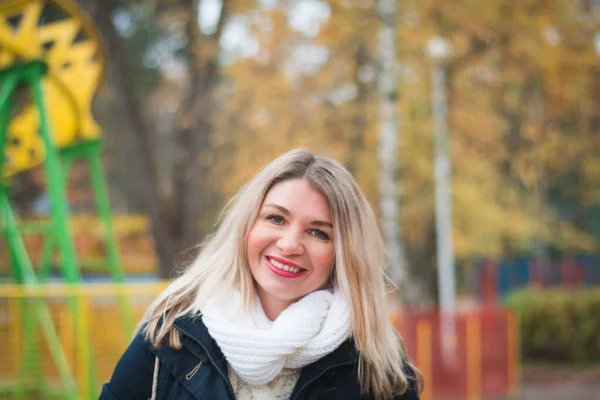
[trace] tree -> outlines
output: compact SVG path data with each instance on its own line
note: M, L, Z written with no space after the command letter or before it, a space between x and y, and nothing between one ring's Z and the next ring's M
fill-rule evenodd
M432 130L430 112L429 65L423 54L428 39L438 34L452 41L455 53L448 67L448 85L453 179L454 239L458 261L530 251L535 248L565 251L582 251L597 248L598 228L598 198L597 181L600 176L597 137L599 123L597 58L591 38L599 26L584 8L592 3L555 0L515 2L462 0L457 3L405 0L396 14L391 40L400 45L386 53L394 63L401 59L402 80L387 86L385 99L402 120L402 156L387 158L395 164L392 194L401 194L397 216L404 248L412 273L433 277L435 243L433 209ZM184 78L171 79L161 70L156 87L148 88L133 103L141 107L145 126L138 131L151 135L165 124L167 133L158 147L156 140L149 143L159 182L155 211L174 247L187 248L199 238L189 233L236 188L266 162L292 147L304 147L335 157L351 169L380 218L386 211L378 205L379 143L379 88L376 71L382 21L375 2L330 1L272 2L229 2L220 22L237 30L246 48L235 54L224 53L224 33L196 31L197 2L161 1L139 3L122 1L117 8L125 11L153 5L148 14L157 28L150 31L150 45L137 38L117 36L123 45L144 48L160 42L180 38L183 44L170 53L184 64ZM293 17L308 10L314 13L309 27L298 27ZM138 59L128 58L128 66L139 65L130 79L139 84L141 69L149 69ZM161 166L167 160L177 180ZM185 184L189 174L193 174L197 186ZM186 158L192 148L202 159ZM176 113L161 110L173 102ZM125 85L114 86L121 93Z
M407 268L407 261L404 251L404 246L401 234L401 219L399 218L400 196L401 191L399 182L395 174L397 167L397 145L400 134L400 125L397 107L398 92L400 88L397 80L398 68L397 53L395 44L396 30L395 23L397 16L394 0L378 0L378 11L381 21L379 32L379 54L380 65L378 80L379 97L378 101L379 115L379 144L378 151L380 167L380 195L379 208L384 239L390 255L390 269L392 280L397 284L409 287Z
M165 199L159 192L158 175L154 158L156 151L152 142L151 126L143 115L140 98L136 96L135 79L131 72L131 62L123 46L123 39L116 30L112 15L119 6L115 0L97 2L95 9L96 19L107 42L119 97L123 101L130 127L125 142L129 153L138 155L127 160L135 171L134 183L146 213L149 217L159 259L161 277L170 276L176 254L198 242L200 234L199 221L202 208L201 200L202 182L206 181L207 167L202 161L203 152L208 149L212 133L211 117L214 110L214 91L220 77L219 41L227 20L228 0L223 1L215 31L209 34L202 33L198 24L198 1L157 1L156 13L176 13L182 20L186 39L185 52L187 63L187 78L190 83L185 94L176 135L176 165L170 199Z

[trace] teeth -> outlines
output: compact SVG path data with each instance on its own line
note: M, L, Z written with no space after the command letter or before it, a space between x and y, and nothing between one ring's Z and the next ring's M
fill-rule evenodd
M298 273L302 270L301 269L289 266L279 262L273 259L269 259L271 263L271 264L280 269L290 272L294 273Z

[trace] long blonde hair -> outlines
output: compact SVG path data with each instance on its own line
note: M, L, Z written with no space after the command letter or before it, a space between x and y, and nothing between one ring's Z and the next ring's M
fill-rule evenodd
M296 149L282 155L271 162L242 187L225 206L214 233L206 239L198 256L159 296L147 310L138 327L143 329L146 339L158 347L164 338L168 338L169 347L181 348L179 332L173 326L174 319L184 315L198 315L210 299L226 297L236 290L241 292L243 306L247 307L254 300L255 292L246 252L247 239L267 192L277 183L290 179L303 178L328 198L334 228L335 262L333 270L333 285L348 299L351 316L352 335L360 355L359 370L362 391L385 399L404 392L408 386L408 378L402 367L402 360L407 363L402 341L389 320L384 272L387 262L385 247L373 212L354 179L344 167L330 158L315 156L305 149Z

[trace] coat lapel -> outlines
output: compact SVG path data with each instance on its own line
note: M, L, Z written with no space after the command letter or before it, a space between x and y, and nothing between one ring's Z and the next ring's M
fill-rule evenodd
M183 333L183 344L187 349L198 357L208 356L211 363L214 363L216 368L220 369L223 373L227 374L227 363L223 354L217 343L210 335L206 327L199 316L196 318L182 317L175 320L174 327Z
M165 346L159 349L153 349L154 354L158 357L161 363L160 368L168 370L180 384L198 400L207 399L224 399L225 393L229 394L229 399L236 399L228 379L228 370L226 361L217 345L211 337L200 319L179 318L174 323L174 327L181 332L183 349L175 349Z
M358 364L358 354L353 340L350 339L340 345L337 349L315 362L303 368L297 383L290 398L290 399L294 400L304 393L305 389L314 381L322 375L334 370L338 367L347 365Z

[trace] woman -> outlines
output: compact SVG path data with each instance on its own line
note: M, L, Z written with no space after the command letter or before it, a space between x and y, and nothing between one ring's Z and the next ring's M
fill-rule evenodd
M315 156L306 150L293 150L274 160L238 191L226 206L219 227L206 241L197 259L155 300L141 320L139 332L117 365L110 382L103 387L101 399L359 399L418 399L418 373L406 360L401 340L389 321L384 278L385 250L373 213L353 178L340 164L328 158Z

